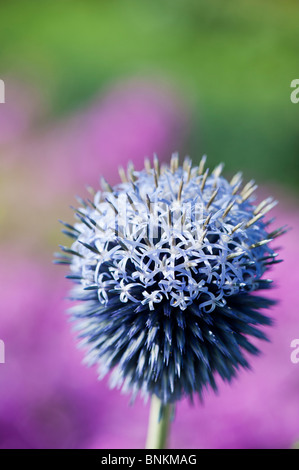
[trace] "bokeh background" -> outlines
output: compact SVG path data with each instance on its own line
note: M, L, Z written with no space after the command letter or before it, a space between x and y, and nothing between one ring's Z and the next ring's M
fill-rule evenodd
M268 333L272 343L261 345L263 355L252 362L252 372L244 372L230 385L219 384L219 394L207 393L203 404L197 401L193 407L185 400L178 404L169 442L171 448L291 448L299 438L299 364L291 363L291 341L299 336L298 282L299 174L299 105L290 102L291 81L299 77L298 2L294 0L276 1L265 0L229 1L173 0L129 1L66 1L39 2L30 0L25 2L0 2L0 77L5 83L5 104L0 104L0 337L5 343L5 363L0 365L0 448L143 448L145 443L149 406L139 400L129 407L129 397L108 388L107 381L99 382L95 371L82 365L83 352L78 349L66 315L68 284L64 269L52 265L53 253L64 240L58 220L74 221L70 205L76 205L75 195L86 196L86 185L97 187L101 174L112 184L118 182L118 167L132 161L138 169L142 167L144 157L156 154L166 162L173 151L190 155L196 165L204 152L208 155L209 167L224 161L226 175L242 170L246 179L254 178L259 185L259 198L269 194L281 201L275 212L277 227L287 223L293 229L280 240L283 263L277 265L271 274L277 286L273 294L280 302L271 312L276 324Z

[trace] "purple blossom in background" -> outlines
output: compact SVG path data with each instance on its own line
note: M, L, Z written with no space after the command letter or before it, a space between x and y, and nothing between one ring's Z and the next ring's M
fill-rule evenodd
M132 161L139 170L146 156L151 157L154 152L160 154L163 161L172 149L173 141L181 148L187 135L190 122L190 111L181 102L176 93L170 91L170 87L166 88L162 83L133 79L117 84L93 100L92 104L68 119L55 125L40 138L29 143L28 149L29 155L38 155L43 169L42 176L47 178L47 185L55 184L56 188L62 192L78 183L94 185L98 184L99 175L105 174L113 184L118 181L118 167Z
M25 138L36 124L41 115L46 112L39 93L31 86L19 83L11 77L8 76L3 79L5 86L5 103L0 108L0 149L4 149L7 151L9 147L13 146L15 147L21 140ZM9 163L8 158L6 158L6 154L3 155L5 162Z

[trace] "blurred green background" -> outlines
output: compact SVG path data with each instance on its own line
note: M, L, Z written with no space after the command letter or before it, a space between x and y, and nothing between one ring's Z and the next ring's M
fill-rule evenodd
M49 113L55 116L67 114L90 100L97 91L116 79L134 75L161 76L175 84L194 111L191 135L184 149L197 161L202 153L207 153L212 164L225 161L227 171L244 170L247 176L285 185L298 192L299 158L299 133L298 124L299 106L290 102L290 80L299 77L299 42L298 34L299 2L294 0L276 1L265 0L231 1L170 0L160 1L63 1L41 2L29 0L25 2L2 2L0 20L0 65L2 73L9 73L37 85L49 99L50 105Z

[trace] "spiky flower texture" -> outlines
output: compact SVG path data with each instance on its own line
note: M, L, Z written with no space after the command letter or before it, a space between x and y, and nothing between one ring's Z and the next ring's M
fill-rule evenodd
M131 164L126 172L120 169L121 183L113 188L103 179L101 192L90 189L92 198L85 201L79 198L81 207L75 210L78 222L73 225L65 224L64 232L74 239L71 248L63 247L57 262L70 265L69 278L76 282L70 298L80 301L69 311L80 332L81 344L87 348L86 361L89 365L97 364L100 378L110 372L111 385L132 392L133 398L139 391L145 397L155 395L165 404L173 403L185 396L202 395L203 389L210 386L216 391L216 375L229 382L240 367L249 368L247 353L257 355L259 351L249 338L267 339L262 327L271 324L271 319L259 310L273 306L273 301L253 293L271 287L271 281L262 277L273 263L277 263L277 253L267 244L283 232L284 227L269 234L267 227L271 221L265 221L264 216L277 202L269 198L256 205L253 194L257 187L253 180L243 186L241 173L236 174L230 182L221 176L222 165L217 166L210 175L205 169L206 157L195 167L188 157L180 167L178 156L173 154L169 166L160 166L156 156L152 164L146 159L144 171L135 171Z

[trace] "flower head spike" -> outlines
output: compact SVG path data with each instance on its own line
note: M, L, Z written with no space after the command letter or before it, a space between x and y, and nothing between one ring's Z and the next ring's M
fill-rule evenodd
M284 227L269 234L264 216L276 203L270 197L256 206L252 195L257 186L253 180L243 186L241 173L236 174L229 183L221 174L223 165L218 166L210 173L205 169L206 157L195 168L188 157L180 168L178 156L174 153L168 166L161 166L156 156L152 162L146 161L145 170L137 171L130 164L127 172L120 171L122 182L113 188L103 179L101 191L92 191L92 200L81 201L81 207L76 210L77 223L73 226L66 223L65 233L74 239L71 248L63 247L58 262L71 265L69 277L75 282L71 298L81 301L70 312L72 319L76 320L82 344L87 347L86 362L98 365L100 378L110 371L111 384L132 392L134 396L140 391L143 396L156 395L164 404L173 403L184 396L201 395L204 387L217 388L215 379L218 374L223 380L230 381L240 367L248 368L247 352L256 355L259 351L249 338L268 339L259 327L271 324L271 319L259 310L270 307L275 302L252 293L271 286L271 281L262 277L271 265L278 262L269 242L284 232Z

